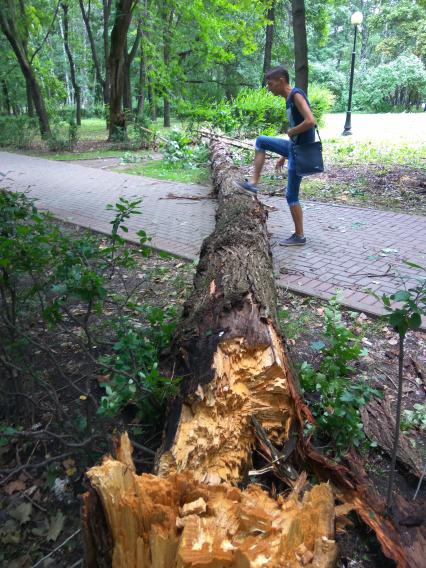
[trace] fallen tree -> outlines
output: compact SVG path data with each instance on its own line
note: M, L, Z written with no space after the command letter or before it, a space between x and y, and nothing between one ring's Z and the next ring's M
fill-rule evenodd
M162 446L157 457L156 474L136 476L126 436L122 439L116 459L109 457L86 474L91 488L83 497L83 519L87 567L220 567L224 566L259 567L334 566L337 550L334 538L335 516L353 509L374 529L385 553L401 566L420 567L422 560L422 534L417 526L407 538L382 516L382 503L368 489L362 470L353 455L353 470L332 463L315 451L303 436L305 421L313 422L312 416L300 396L286 351L277 332L276 311L276 292L266 228L266 211L256 198L236 190L234 182L237 173L222 142L211 142L213 180L218 193L218 205L215 231L203 243L192 295L185 306L172 351L176 374L183 377L180 394L171 405ZM235 485L270 470L288 487L287 497L272 498L256 484L240 490ZM263 470L250 471L255 448L266 458ZM333 482L310 487L305 470L314 472L318 479Z

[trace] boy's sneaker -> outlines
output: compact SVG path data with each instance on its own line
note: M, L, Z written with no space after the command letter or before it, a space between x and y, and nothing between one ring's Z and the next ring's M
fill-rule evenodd
M238 187L253 195L257 195L258 191L258 187L254 184L253 184L246 180L242 180L244 181L238 181L236 182Z
M284 246L302 246L306 244L306 237L302 236L304 237L298 236L295 232L292 236L286 239L280 239L279 241L279 245Z

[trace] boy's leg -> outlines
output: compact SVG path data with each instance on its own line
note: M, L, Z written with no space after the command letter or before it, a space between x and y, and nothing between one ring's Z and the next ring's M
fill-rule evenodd
M254 171L250 181L246 181L238 182L238 185L242 188L254 194L257 194L257 186L265 161L265 151L271 151L287 158L288 156L290 142L281 138L277 138L265 136L260 136L256 139L255 148Z
M306 244L306 238L304 237L303 216L303 212L299 202L299 191L302 178L296 174L296 171L294 165L294 156L291 148L289 153L288 174L288 181L286 197L290 210L295 227L295 233L289 238L279 241L279 244L283 246L298 246Z
M301 204L294 204L290 206L290 210L293 220L295 227L295 232L297 236L304 237L303 218L303 211L300 205Z
M259 182L259 181L264 164L266 155L264 150L255 150L254 166L254 170L253 174L251 178L251 183L255 185Z

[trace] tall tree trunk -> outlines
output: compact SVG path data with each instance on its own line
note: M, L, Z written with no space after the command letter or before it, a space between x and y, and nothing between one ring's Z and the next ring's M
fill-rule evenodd
M124 55L125 53L124 79L123 105L126 110L132 111L132 99L131 76L131 66L133 62L141 42L142 32L142 24L141 20L139 20L137 29L137 33L131 49L128 53L127 48L127 38L126 41Z
M275 0L273 0L271 5L267 13L267 18L269 22L265 29L265 41L264 58L263 69L262 86L265 86L265 73L271 68L272 52L274 32L275 20Z
M292 11L293 29L294 43L295 65L295 85L307 92L308 88L308 51L306 30L305 9L304 0L292 0Z
M3 99L4 108L7 114L10 115L12 111L10 98L7 83L5 79L2 79L2 83Z
M171 56L170 46L172 37L172 33L171 29L173 17L173 11L171 8L168 14L165 9L163 15L163 61L167 76L168 81L170 77L169 65L170 67L170 54ZM163 123L164 127L170 127L171 124L170 119L170 100L168 91L168 87L163 87Z
M131 94L130 71L131 65L129 55L127 51L127 38L126 40L124 52L124 66L123 71L124 75L123 88L123 108L127 111L132 111Z
M148 80L148 96L150 111L150 116L151 120L155 122L157 119L156 97L156 95L155 90L152 79L149 75Z
M3 4L0 7L0 27L8 40L14 52L20 66L25 79L31 91L36 112L38 117L41 136L45 139L51 135L49 121L41 90L37 82L35 74L28 57L18 30L18 22L14 2L11 0L3 0Z
M83 0L79 0L79 3L83 19L89 40L90 45L92 54L93 63L94 63L96 79L99 85L103 95L104 104L108 104L109 100L109 90L107 87L106 80L103 78L100 64L97 52L96 45L91 27L90 20L90 11L86 12Z
M76 121L77 125L81 126L81 88L77 82L75 70L75 66L72 54L70 49L69 42L69 29L68 10L68 6L66 3L62 3L61 5L63 12L63 36L64 46L68 60L70 68L71 81L73 88L74 92L74 96L76 107Z
M112 0L103 0L103 33L104 55L105 74L104 89L104 100L106 100L105 104L109 104L110 88L110 79L109 56L109 21L111 10Z
M34 115L34 108L33 97L31 89L31 85L28 79L26 79L26 90L27 106L27 110L28 116L33 117Z
M123 95L124 79L124 54L127 35L131 20L132 12L133 0L117 0L114 24L111 34L110 45L109 67L110 75L110 93L109 134L109 138L112 138L118 127L123 127L123 122L121 116L121 108Z
M139 115L143 114L145 105L145 95L146 73L146 64L144 46L144 40L143 36L141 40L140 53L139 78L138 84L137 105L136 113L139 117Z

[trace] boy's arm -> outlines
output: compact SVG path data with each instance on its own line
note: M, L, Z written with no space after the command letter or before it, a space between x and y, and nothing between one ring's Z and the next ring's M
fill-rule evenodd
M304 119L301 123L293 128L290 128L287 132L287 134L290 138L307 131L315 126L315 120L312 113L306 100L300 93L296 93L293 97L294 103L297 108Z

